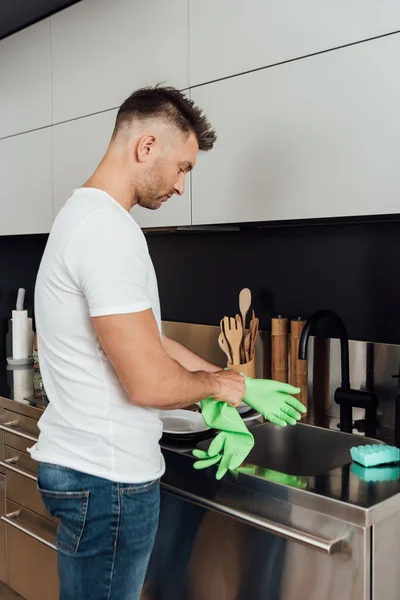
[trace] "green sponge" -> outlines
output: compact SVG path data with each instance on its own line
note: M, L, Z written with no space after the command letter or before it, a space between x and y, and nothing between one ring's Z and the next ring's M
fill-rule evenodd
M365 467L373 467L379 465L400 462L400 450L396 447L379 444L375 444L373 445L357 446L350 449L352 459Z

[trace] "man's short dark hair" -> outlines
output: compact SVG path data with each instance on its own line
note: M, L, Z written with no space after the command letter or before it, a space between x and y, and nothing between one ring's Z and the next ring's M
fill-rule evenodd
M131 122L136 119L140 120L152 117L160 117L174 125L184 133L193 132L197 139L200 150L205 151L212 149L216 139L216 133L202 110L190 99L180 91L172 87L165 87L158 85L154 87L141 88L131 94L123 103L119 109L117 116L113 135L115 136L120 127Z

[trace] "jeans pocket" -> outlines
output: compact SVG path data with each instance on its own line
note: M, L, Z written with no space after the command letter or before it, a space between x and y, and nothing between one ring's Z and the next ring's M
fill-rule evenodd
M123 484L120 490L120 494L137 494L144 493L149 491L153 488L159 485L160 479L138 484Z
M44 504L49 513L59 519L57 535L57 548L66 552L76 554L79 548L79 544L84 530L87 514L89 499L89 491L54 491L38 488Z

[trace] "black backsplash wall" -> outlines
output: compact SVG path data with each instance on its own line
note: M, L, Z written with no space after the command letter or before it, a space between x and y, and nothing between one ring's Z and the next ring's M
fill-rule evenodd
M400 221L357 224L330 223L323 225L280 226L258 230L247 230L235 232L150 234L147 238L158 276L163 316L167 320L213 324L217 324L222 316L238 312L237 297L241 287L250 287L253 293L254 306L263 328L268 328L270 317L280 314L290 317L301 316L305 318L318 309L329 308L338 312L344 320L352 339L400 344ZM26 306L32 316L34 283L47 236L24 236L0 237L0 357L4 357L6 324L15 304L18 287L25 287L27 291Z
M355 339L400 344L400 221L357 224L330 223L323 225L282 226L264 229L225 233L182 233L166 235L148 235L148 242L158 276L164 319L211 324L217 324L224 314L234 315L238 311L237 296L242 287L250 287L253 293L255 308L263 328L269 328L270 317L280 314L290 317L301 316L305 318L317 310L327 308L337 311L347 325L350 338Z
M26 297L25 306L28 310L29 316L33 316L33 295L36 276L47 239L47 235L30 235L28 236L0 236L0 358L5 358L5 341L7 321L11 316L11 312L15 307L18 287L26 288Z

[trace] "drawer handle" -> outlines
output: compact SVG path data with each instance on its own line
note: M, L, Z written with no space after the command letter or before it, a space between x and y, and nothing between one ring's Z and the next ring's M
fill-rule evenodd
M10 433L31 441L36 442L37 442L37 437L35 437L20 431L14 428L18 425L18 421L12 421L2 424L0 424L0 430Z
M208 507L220 513L224 513L242 522L250 524L258 528L281 537L290 541L296 542L310 548L331 556L338 553L351 554L351 549L346 538L337 537L337 539L327 540L288 526L271 521L263 517L258 517L245 511L240 510L219 504L211 500L201 498L196 495L174 487L168 484L162 483L162 489L172 495L186 499L197 505Z
M4 466L3 467L21 475L30 479L34 481L37 481L37 477L13 465L18 461L17 457L14 458L10 458L3 461L0 460L0 466Z
M41 543L54 550L57 551L57 549L55 545L43 538L25 528L19 524L16 520L20 515L20 510L10 513L6 514L5 516L1 516L1 520L11 526L19 530L29 536L33 538Z

